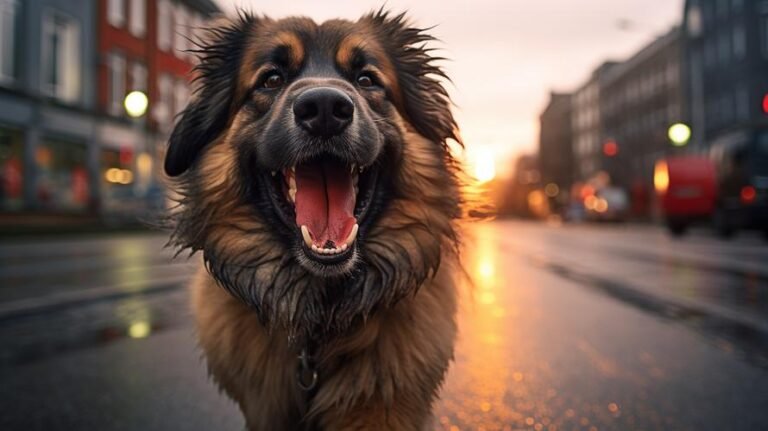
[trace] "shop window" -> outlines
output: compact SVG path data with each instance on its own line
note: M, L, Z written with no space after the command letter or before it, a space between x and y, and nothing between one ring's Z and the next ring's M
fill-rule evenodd
M16 210L21 208L23 204L23 186L24 182L23 159L23 136L21 132L12 129L0 128L0 210Z
M36 189L36 198L42 208L50 210L85 210L88 204L90 193L88 182L87 159L86 145L48 138L43 140L35 150L35 160L38 171Z
M106 209L113 209L120 208L125 202L130 201L133 196L134 173L132 169L134 156L131 149L127 148L122 150L110 149L103 149L101 152L101 191L102 203Z

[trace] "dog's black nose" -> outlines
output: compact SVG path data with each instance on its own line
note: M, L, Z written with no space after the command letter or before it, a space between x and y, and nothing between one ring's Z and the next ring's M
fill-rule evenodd
M321 87L307 90L298 96L293 105L294 116L297 124L313 136L327 138L338 135L343 132L352 121L354 110L354 105L350 97L340 90L328 87Z

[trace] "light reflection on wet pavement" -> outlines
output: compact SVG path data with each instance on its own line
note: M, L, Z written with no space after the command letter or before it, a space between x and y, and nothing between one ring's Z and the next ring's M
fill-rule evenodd
M557 228L518 222L500 222L474 227L475 239L468 242L465 264L476 283L464 289L459 321L461 333L457 351L436 410L436 430L689 430L768 429L768 359L768 336L750 322L765 322L768 246L748 240L725 244L710 238L694 237L682 243L669 242L660 232L610 228ZM241 423L232 406L205 379L205 372L194 346L183 281L190 275L188 262L170 263L170 251L162 251L162 236L138 236L111 241L41 247L0 245L0 382L0 429L168 429L169 424L183 424L184 429L240 429ZM40 304L39 299L65 291L64 305ZM78 289L98 289L112 287L109 296L78 295ZM37 306L27 314L8 307L21 301ZM44 412L32 424L28 411ZM25 291L26 283L37 288Z

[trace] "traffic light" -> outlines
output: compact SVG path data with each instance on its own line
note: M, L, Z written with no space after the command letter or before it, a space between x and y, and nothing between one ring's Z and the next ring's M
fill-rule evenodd
M768 114L768 94L765 94L762 101L762 108L764 113L767 114Z
M615 140L609 140L604 143L603 148L603 152L605 156L610 157L614 157L618 154L619 150L618 145Z

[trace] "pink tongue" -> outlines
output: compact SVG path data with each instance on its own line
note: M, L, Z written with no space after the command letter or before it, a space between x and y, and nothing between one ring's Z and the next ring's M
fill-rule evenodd
M296 166L295 175L297 192L295 198L296 222L298 226L306 225L312 238L314 245L323 248L330 241L333 247L338 247L342 246L352 229L356 221L353 215L355 203L355 198L351 175L348 167L338 163L325 161Z

